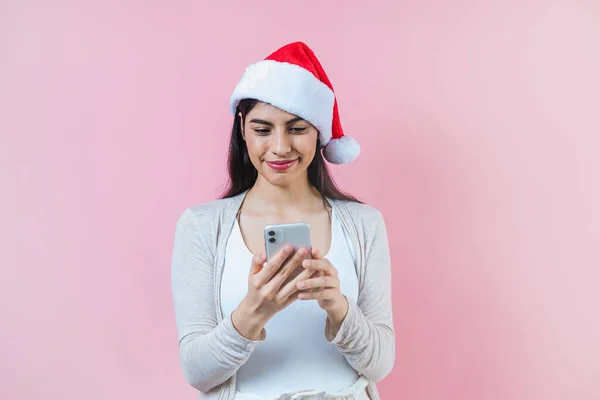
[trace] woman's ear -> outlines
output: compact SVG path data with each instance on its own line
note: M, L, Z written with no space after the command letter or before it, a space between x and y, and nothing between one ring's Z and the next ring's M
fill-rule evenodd
M244 120L242 115L240 111L238 114L238 115L240 119L240 128L243 139L245 140L244 124Z

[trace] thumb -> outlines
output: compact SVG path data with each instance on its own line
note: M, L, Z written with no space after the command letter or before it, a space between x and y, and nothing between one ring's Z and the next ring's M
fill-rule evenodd
M252 258L252 262L250 270L250 276L251 276L261 271L266 260L266 256L262 253L256 255Z
M320 252L317 248L312 248L311 253L313 259L317 260L321 260L322 258L322 256Z

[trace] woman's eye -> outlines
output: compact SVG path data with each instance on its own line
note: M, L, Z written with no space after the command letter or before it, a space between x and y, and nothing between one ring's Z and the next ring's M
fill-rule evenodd
M269 133L269 129L254 129L257 133L262 135L267 134Z
M292 129L291 127L291 132L294 133L301 133L305 131L307 129L304 127L293 127Z

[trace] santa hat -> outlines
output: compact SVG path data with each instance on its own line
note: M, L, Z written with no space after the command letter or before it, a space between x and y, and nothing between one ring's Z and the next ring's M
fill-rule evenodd
M331 163L336 164L350 163L360 154L360 145L351 137L345 136L340 121L336 97L332 85L318 60L311 49L305 44L301 42L295 42L286 45L277 50L263 60L248 66L233 92L230 101L230 111L234 114L241 99L250 98L265 102L292 114L299 116L312 124L319 132L324 158Z

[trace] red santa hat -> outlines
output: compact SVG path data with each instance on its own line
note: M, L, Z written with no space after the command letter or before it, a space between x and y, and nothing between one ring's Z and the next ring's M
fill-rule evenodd
M241 99L250 98L265 102L308 121L318 130L324 158L332 164L342 164L352 162L360 154L360 146L353 138L344 135L340 121L336 97L331 83L317 58L309 47L301 42L294 42L281 47L266 58L247 67L232 94L230 101L230 111L234 114Z

